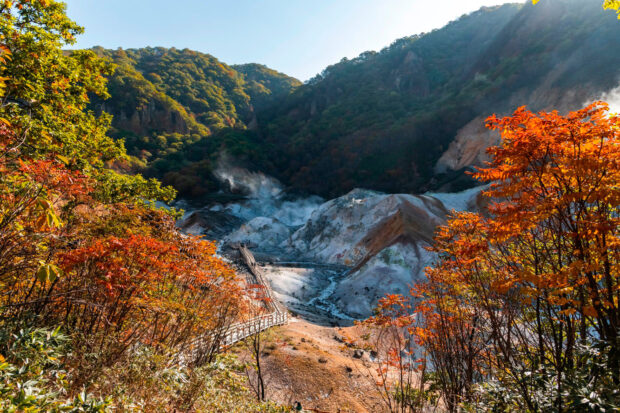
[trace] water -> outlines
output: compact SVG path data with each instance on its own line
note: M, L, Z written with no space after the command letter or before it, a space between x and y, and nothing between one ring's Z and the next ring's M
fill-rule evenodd
M284 262L262 267L263 272L271 285L278 299L293 312L298 316L308 321L327 326L341 325L346 326L351 325L355 319L339 309L337 304L333 298L334 293L338 284L349 270L345 267L336 265L320 264L308 262Z
M355 320L355 319L342 312L331 299L334 293L339 281L343 277L343 272L332 271L328 271L332 274L328 277L329 285L316 297L307 302L307 305L325 311L331 318L345 320Z

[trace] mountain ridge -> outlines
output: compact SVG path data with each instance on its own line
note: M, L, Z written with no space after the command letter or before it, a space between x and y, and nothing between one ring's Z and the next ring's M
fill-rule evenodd
M213 174L223 153L243 167L272 174L290 188L333 198L360 186L386 192L458 191L474 184L463 172L485 160L486 146L496 143L497 137L484 129L483 120L493 113L508 114L523 104L535 110L548 109L571 110L617 86L620 73L620 27L614 14L601 9L598 0L547 0L536 5L512 3L479 9L431 32L401 38L379 52L365 52L353 59L343 59L304 84L260 64L227 65L208 55L187 50L153 48L125 51L130 62L124 70L137 72L158 92L173 100L166 103L176 111L182 131L169 132L169 122L158 128L142 128L137 135L117 127L114 136L125 137L129 152L139 161L130 167L175 186L183 198L195 198L223 188ZM112 123L116 127L132 117L124 115ZM111 81L112 102L115 98L114 76Z

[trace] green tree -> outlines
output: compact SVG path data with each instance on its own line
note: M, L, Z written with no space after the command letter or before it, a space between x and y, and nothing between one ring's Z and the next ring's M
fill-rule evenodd
M96 115L87 109L90 95L107 97L106 77L112 74L114 67L107 59L100 58L92 51L84 50L64 52L63 47L73 44L77 35L83 32L82 28L66 16L64 3L48 0L0 0L0 22L1 56L4 61L0 69L0 76L4 83L0 89L0 118L4 119L23 140L20 149L24 154L37 158L50 156L55 157L74 170L81 170L106 185L120 185L112 181L130 179L105 168L106 163L126 156L122 141L115 141L106 135L112 118L106 114ZM131 186L135 198L156 198L169 201L175 194L171 189L163 189L156 183L147 181L137 175Z

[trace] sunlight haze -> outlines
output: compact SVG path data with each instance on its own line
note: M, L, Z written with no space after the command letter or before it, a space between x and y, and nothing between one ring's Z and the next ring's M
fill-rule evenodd
M228 64L236 64L254 62L263 64L302 80L307 80L329 65L338 62L342 57L352 58L367 50L379 50L399 38L439 28L462 15L476 10L482 7L505 3L501 0L448 0L438 1L416 0L320 0L316 1L288 0L184 0L173 2L158 0L104 1L82 0L67 0L68 15L85 27L85 33L79 37L75 47L86 48L98 45L108 48L136 48L148 46L187 48L211 54Z

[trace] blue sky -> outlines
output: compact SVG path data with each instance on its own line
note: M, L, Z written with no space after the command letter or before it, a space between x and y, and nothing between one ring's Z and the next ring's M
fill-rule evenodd
M379 50L398 38L438 28L466 13L476 10L482 6L501 4L504 0L66 0L68 15L87 29L74 47L84 48L98 45L108 48L133 48L149 46L188 48L211 54L227 64L257 62L304 80L310 78L327 66L345 57L351 58L366 50Z

